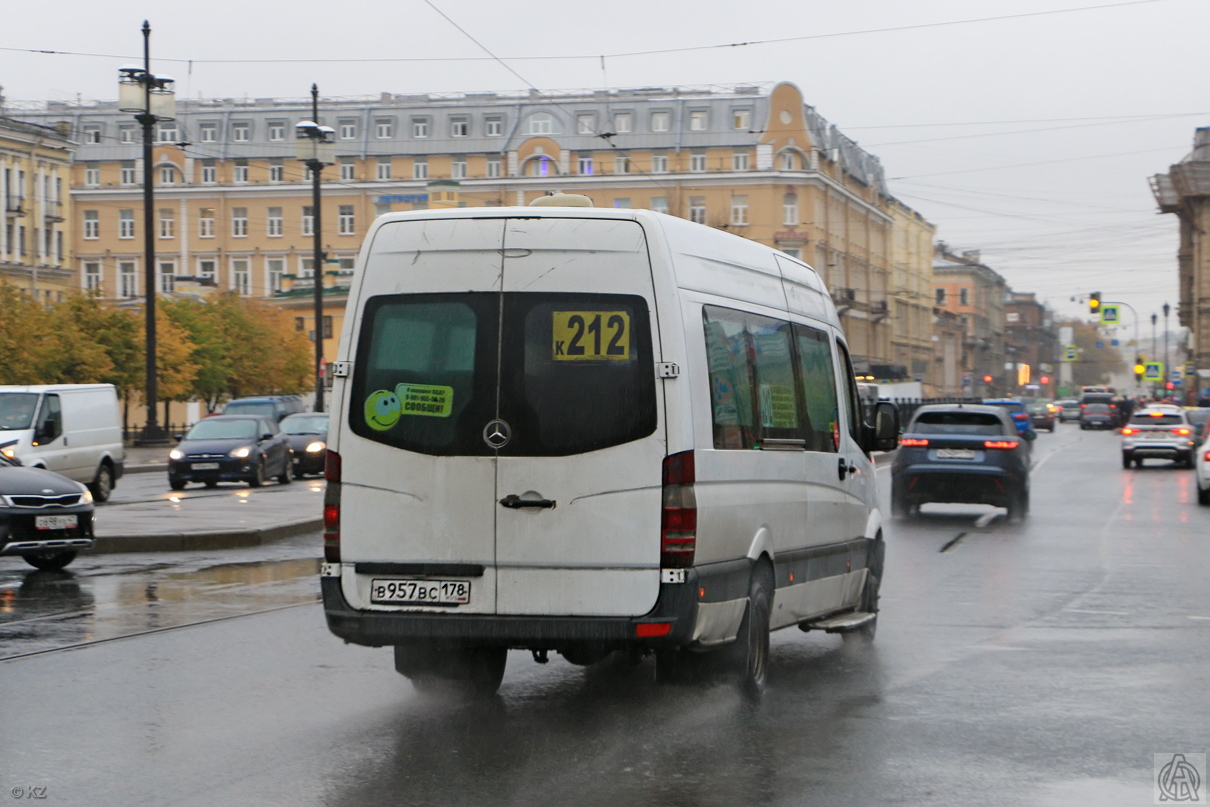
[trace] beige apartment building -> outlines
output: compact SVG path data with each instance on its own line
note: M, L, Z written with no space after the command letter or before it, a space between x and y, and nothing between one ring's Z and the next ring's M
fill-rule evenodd
M71 258L71 165L73 146L64 127L56 128L16 120L3 115L3 100L0 96L0 205L5 219L0 230L0 281L14 285L39 300L56 302L78 286L76 271Z
M971 250L956 254L940 241L935 248L933 268L934 302L937 309L957 316L964 329L963 350L943 353L945 379L961 378L961 394L991 397L1008 394L1016 390L1016 379L1006 368L1005 325L1005 303L1010 290L1004 278L980 260L980 251ZM962 362L954 367L948 366L951 361ZM947 380L947 394L953 394Z
M371 100L322 100L319 122L335 130L337 163L323 171L322 236L332 333L338 336L344 288L367 227L381 213L425 208L434 202L434 180L463 206L523 205L552 190L586 194L597 206L647 208L677 215L756 240L802 258L821 271L838 305L858 370L895 363L918 368L931 325L916 301L921 238L931 238L931 226L889 196L880 162L820 116L792 83L769 86L637 89L548 94L382 95ZM270 297L296 308L298 328L311 331L315 324L303 301L313 271L310 181L295 155L294 124L312 117L309 103L301 100L178 100L176 121L158 124L155 147L157 286L163 294L200 282L219 291ZM66 124L79 143L71 186L76 208L72 227L79 286L116 300L143 295L140 128L113 103L50 104L23 117L48 124ZM903 237L903 289L892 288L892 247L896 216L913 232ZM904 320L890 308L903 300Z
M890 205L893 221L891 300L891 362L904 368L903 377L923 382L927 393L936 393L941 384L941 371L934 359L936 351L931 324L933 316L933 244L936 228L919 213L893 199Z

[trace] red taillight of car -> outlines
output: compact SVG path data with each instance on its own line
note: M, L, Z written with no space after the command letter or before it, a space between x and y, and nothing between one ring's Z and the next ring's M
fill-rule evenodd
M1210 450L1207 450L1203 455L1203 460L1207 462L1210 462Z
M906 447L927 447L929 444L929 440L924 438L902 438L900 444Z
M1176 435L1186 436L1191 434L1192 430L1188 428L1179 428L1172 430Z
M636 624L635 629L635 634L636 638L647 638L667 636L671 631L672 627L672 623L668 622L646 622Z
M1019 446L1019 441L1003 440L988 440L983 442L986 449L1013 449Z
M323 510L323 520L324 558L327 563L340 563L340 495L342 468L340 455L329 449L325 457L325 479L327 483L324 495Z
M1124 427L1121 431L1122 436L1129 435L1137 434L1139 430L1134 428Z
M1087 408L1087 404L1081 404L1080 407L1081 409L1085 409Z
M662 512L661 523L661 566L665 568L687 568L692 566L695 554L697 511L694 489L695 465L693 450L666 456L663 465Z

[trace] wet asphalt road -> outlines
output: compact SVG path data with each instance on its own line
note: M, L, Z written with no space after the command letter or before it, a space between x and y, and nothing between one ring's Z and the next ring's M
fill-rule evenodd
M419 696L393 669L390 651L347 646L327 633L316 598L317 535L252 549L198 554L117 555L82 558L61 575L31 572L17 559L0 559L0 683L0 799L13 788L45 787L46 803L92 805L806 805L1150 805L1153 752L1205 753L1210 742L1210 508L1198 508L1192 474L1155 460L1138 470L1121 470L1117 435L1064 427L1036 442L1032 515L1023 525L1009 525L986 508L928 508L920 519L890 525L878 641L870 648L845 647L839 638L788 630L774 635L770 690L760 706L747 707L726 683L663 688L652 681L652 663L609 662L584 671L555 658L545 667L513 652L499 698L485 704Z

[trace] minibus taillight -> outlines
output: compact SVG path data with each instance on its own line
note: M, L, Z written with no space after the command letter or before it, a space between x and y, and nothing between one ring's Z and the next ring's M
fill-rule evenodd
M693 450L666 456L663 465L661 544L661 566L665 568L687 568L692 566L695 554L697 513L694 489L695 467Z
M324 558L327 563L340 563L340 499L341 477L341 458L339 454L329 449L326 453L325 462L325 479L327 483L324 495L323 509L324 541Z

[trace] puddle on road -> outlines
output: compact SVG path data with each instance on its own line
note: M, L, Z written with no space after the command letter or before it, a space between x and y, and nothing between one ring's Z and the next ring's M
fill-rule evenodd
M169 628L315 601L318 597L318 557L273 561L221 564L190 571L180 571L178 567L150 569L118 576L78 576L67 570L60 572L32 571L0 585L0 659Z

